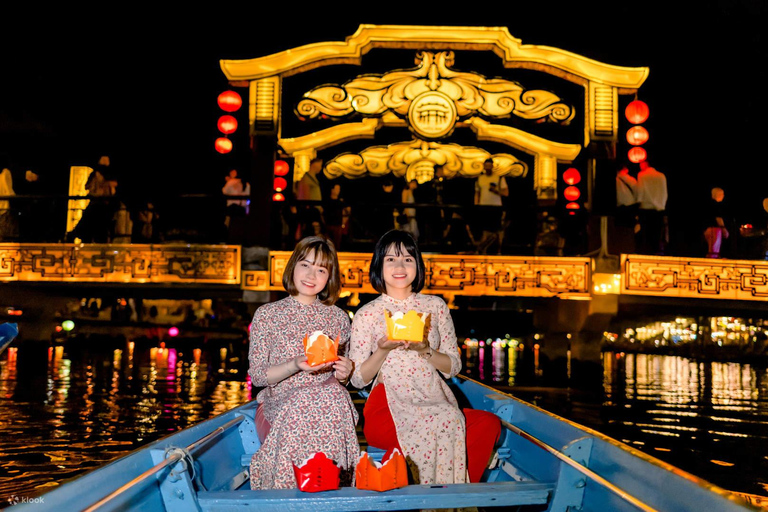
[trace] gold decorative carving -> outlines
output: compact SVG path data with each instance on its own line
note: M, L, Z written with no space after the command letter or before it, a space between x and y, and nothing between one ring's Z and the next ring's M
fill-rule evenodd
M314 43L266 56L247 60L220 60L221 69L229 80L254 80L275 75L290 76L315 68L329 65L342 64L360 65L363 55L375 48L409 49L420 50L427 47L433 50L461 50L492 51L501 58L504 66L511 68L516 67L542 70L578 84L585 84L592 81L619 88L621 94L633 94L648 77L649 67L623 67L603 63L563 50L546 46L524 45L510 34L506 27L405 26L389 25L360 25L356 32L343 42L324 42Z
M376 146L368 148L357 154L350 153L339 155L327 163L324 172L330 179L344 176L348 178L358 178L365 175L381 176L390 172L399 177L405 176L407 180L416 179L421 183L432 179L434 165L443 165L447 176L477 176L483 172L483 162L491 156L494 160L494 171L495 175L526 176L528 165L511 155L503 153L493 155L480 148L415 140L408 142L400 142L386 146Z
M96 282L111 283L155 283L240 284L240 246L105 244L0 244L0 281Z
M589 137L586 139L599 140L615 141L617 137L618 125L618 92L616 88L595 83L590 83L589 88L589 104L588 108L589 116Z
M424 293L440 294L450 297L457 295L473 295L544 297L556 297L572 299L585 299L590 297L590 258L479 256L423 255L427 272ZM343 290L354 293L378 293L370 286L369 271L371 254L339 253ZM282 290L282 275L291 252L270 252L269 282L253 286L247 285L249 278L245 276L243 288L257 291ZM243 271L245 275L256 271Z
M490 117L507 117L513 115L526 119L540 119L567 124L575 115L573 108L563 102L553 93L541 90L526 90L518 83L502 79L488 79L476 73L458 72L449 68L454 64L453 52L418 52L416 61L419 66L411 70L390 72L383 75L362 75L341 86L322 86L305 93L305 99L299 102L295 113L302 118L314 118L324 114L331 117L343 117L355 112L372 116L379 116L390 111L407 119L412 130L419 136L429 139L441 138L452 132L458 119L465 119L479 114Z
M274 76L251 82L249 88L249 117L252 134L277 134L280 108L281 80L279 76Z
M662 257L634 255L622 255L622 294L680 297L765 301L768 297L768 262L759 261L694 258Z

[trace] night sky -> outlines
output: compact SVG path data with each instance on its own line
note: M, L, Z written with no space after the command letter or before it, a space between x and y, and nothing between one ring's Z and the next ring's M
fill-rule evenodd
M148 189L158 193L217 193L224 179L213 146L219 112L215 97L227 87L218 59L251 58L318 41L341 40L355 31L359 23L508 26L510 33L524 43L560 48L611 64L650 67L650 75L638 94L651 108L649 152L651 164L668 175L670 192L669 209L688 213L691 200L707 194L710 187L718 184L746 212L761 212L761 199L768 196L766 164L760 153L767 136L765 124L766 50L764 25L768 19L768 2L760 0L693 3L687 12L680 2L566 2L470 2L454 13L440 12L438 4L406 11L402 2L362 11L349 4L313 4L313 12L290 5L268 15L254 7L246 8L224 4L204 10L176 12L78 12L74 7L46 12L46 20L38 20L31 12L5 17L0 48L0 155L15 171L30 168L41 174L52 193L65 193L69 165L92 165L100 154L110 154L125 194ZM323 6L331 13L316 12Z

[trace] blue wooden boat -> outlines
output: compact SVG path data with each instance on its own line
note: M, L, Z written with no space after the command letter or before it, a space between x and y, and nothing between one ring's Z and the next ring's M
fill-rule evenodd
M451 384L461 404L493 412L499 416L504 427L497 453L481 483L446 485L413 485L382 493L348 488L318 493L303 493L297 490L250 491L248 478L249 462L259 445L253 420L256 404L251 402L148 445L102 467L66 483L28 503L19 503L20 510L113 511L204 511L279 510L302 511L331 510L395 510L466 507L513 507L517 510L578 511L725 511L752 510L743 498L601 434L559 417L508 395L466 378L453 378Z
M4 351L17 336L18 334L18 325L15 323L4 323L0 325L0 355Z

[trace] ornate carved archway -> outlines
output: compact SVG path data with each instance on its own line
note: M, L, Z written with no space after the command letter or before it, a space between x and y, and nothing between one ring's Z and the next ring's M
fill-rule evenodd
M609 65L556 48L523 44L503 27L362 26L344 42L319 42L251 60L221 60L221 68L230 81L249 84L251 133L275 136L277 145L294 159L294 182L299 180L318 151L334 148L339 151L326 162L325 175L353 177L391 172L403 176L429 176L428 167L442 163L447 171L466 176L477 175L486 157L494 156L496 174L524 176L533 168L533 186L540 198L555 198L558 164L576 161L590 143L597 141L616 144L619 94L634 94L648 76L648 67L632 68ZM381 53L412 54L416 67L381 70ZM476 63L468 55L490 54L497 56L492 76L468 69ZM384 139L367 147L347 147L352 140L377 139L384 131L401 134L399 140ZM509 151L493 151L482 146L504 145ZM378 60L370 66L367 60L375 53ZM467 144L467 134L472 134L476 144ZM546 83L544 88L527 82ZM298 74L307 80L293 80Z

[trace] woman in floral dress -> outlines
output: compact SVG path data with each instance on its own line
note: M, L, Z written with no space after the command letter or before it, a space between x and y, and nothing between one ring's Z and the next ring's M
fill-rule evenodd
M410 233L394 230L382 236L375 247L370 272L371 285L382 295L358 310L353 320L349 355L355 366L350 382L360 389L374 381L373 388L365 407L365 435L370 445L389 450L397 447L406 455L414 483L439 484L479 481L500 431L500 422L493 414L465 409L463 414L444 379L457 375L462 368L454 326L447 306L441 297L419 294L425 283L425 267L419 250ZM428 333L423 342L412 343L387 339L385 309L392 313L413 311L430 314ZM466 431L469 424L485 431L481 435L471 436L483 439L481 446L470 448L468 473Z
M250 374L253 386L264 387L257 395L259 405L256 415L257 432L263 444L251 460L251 489L296 488L293 466L321 451L341 466L346 481L350 481L360 452L355 427L358 417L348 392L340 382L348 379L352 369L351 360L341 355L339 361L311 367L307 364L302 341L305 336L319 330L332 339L340 338L340 354L348 342L350 333L349 318L342 310L332 305L340 293L340 278L337 257L332 243L323 237L312 236L298 243L284 271L283 284L290 295L284 299L259 307L254 316L250 333Z

